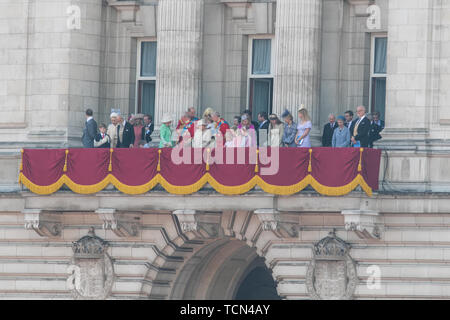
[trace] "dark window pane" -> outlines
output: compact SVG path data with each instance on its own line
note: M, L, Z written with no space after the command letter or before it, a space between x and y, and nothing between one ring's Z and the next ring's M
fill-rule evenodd
M387 38L385 37L383 38L375 38L375 44L374 65L374 73L378 73L385 74L386 72L386 66L387 44Z
M251 79L250 98L250 108L252 112L253 120L257 120L258 113L263 112L267 112L269 115L272 111L272 87L273 79Z
M373 78L372 81L372 112L377 111L380 113L380 119L384 120L385 118L385 114L386 92L386 78L382 77L378 78Z
M155 42L142 42L141 47L141 76L149 77L153 77L156 76L156 63L157 47L157 43Z
M139 91L140 91L139 107L138 109L139 113L149 114L150 115L154 116L155 104L155 81L140 81Z
M252 68L252 74L270 74L271 60L271 39L254 39L253 42Z

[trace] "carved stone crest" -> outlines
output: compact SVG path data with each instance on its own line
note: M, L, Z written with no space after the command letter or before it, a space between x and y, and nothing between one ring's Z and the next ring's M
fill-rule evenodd
M68 268L69 277L67 281L67 286L72 292L75 299L106 299L110 294L114 280L114 275L113 264L111 259L106 252L108 246L107 242L95 235L94 228L91 228L88 234L72 244L73 256L70 264Z
M355 291L357 280L356 270L354 262L349 254L350 246L341 239L337 237L334 231L314 245L313 250L313 259L308 268L306 276L306 284L308 292L313 299L336 300L342 300L351 299Z

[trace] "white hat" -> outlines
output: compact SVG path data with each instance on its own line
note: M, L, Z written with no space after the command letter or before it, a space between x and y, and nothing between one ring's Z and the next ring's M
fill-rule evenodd
M118 113L114 112L113 111L110 115L110 118L117 117L118 117Z
M161 120L161 123L165 123L172 122L173 120L171 115L169 114L164 114Z

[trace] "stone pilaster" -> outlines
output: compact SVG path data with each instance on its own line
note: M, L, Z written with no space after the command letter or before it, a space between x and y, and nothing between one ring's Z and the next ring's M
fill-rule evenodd
M322 17L322 0L306 0L302 1L292 0L277 0L277 7L275 34L276 42L275 47L276 53L274 83L274 112L280 114L287 107L296 118L296 110L303 104L309 111L314 125L318 125L318 119L320 62L321 25Z
M204 0L159 0L157 30L158 37L157 62L156 104L155 117L158 125L163 113L170 113L178 119L182 113L192 106L198 108L200 104L201 90L201 72L203 25Z

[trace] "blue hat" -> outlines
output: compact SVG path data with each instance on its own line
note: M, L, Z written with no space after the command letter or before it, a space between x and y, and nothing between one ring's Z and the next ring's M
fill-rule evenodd
M337 117L337 120L341 120L345 122L345 117L341 115Z
M288 109L284 109L286 110L282 113L281 118L284 118L288 116L289 114L290 116L290 113Z

